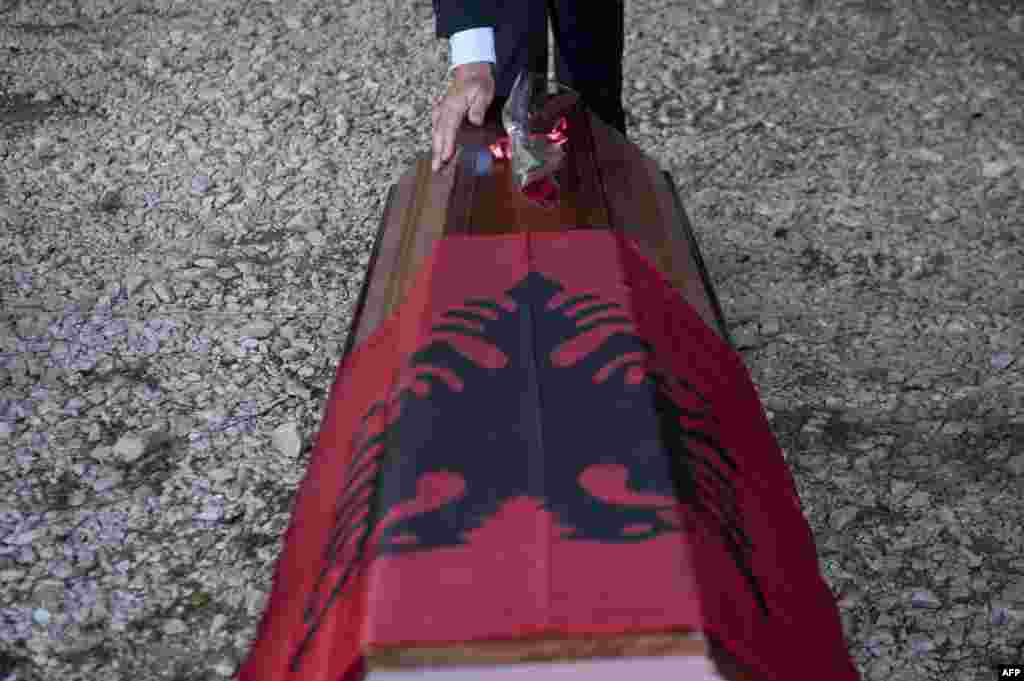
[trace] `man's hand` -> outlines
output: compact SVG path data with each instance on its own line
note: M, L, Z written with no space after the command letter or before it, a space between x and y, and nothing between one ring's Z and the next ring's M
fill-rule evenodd
M481 125L488 108L494 99L495 91L495 83L492 64L488 62L475 62L454 67L454 79L444 97L433 111L433 154L432 169L437 172L453 155L456 134L466 114L474 125Z

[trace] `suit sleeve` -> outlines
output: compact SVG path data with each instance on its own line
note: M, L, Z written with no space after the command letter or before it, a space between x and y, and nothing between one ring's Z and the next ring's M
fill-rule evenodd
M435 14L436 34L438 38L448 38L453 34L466 29L485 27L496 28L498 15L498 0L432 0Z

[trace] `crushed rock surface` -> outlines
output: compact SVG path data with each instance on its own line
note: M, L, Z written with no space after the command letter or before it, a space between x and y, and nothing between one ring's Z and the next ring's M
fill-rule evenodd
M227 678L246 654L264 605L292 498L338 362L388 187L428 145L429 111L444 87L448 48L436 39L430 2L179 0L0 0L0 662L0 679L16 681ZM835 592L853 657L865 680L989 679L991 662L1024 660L1024 230L1024 10L1014 2L639 1L627 3L626 103L631 138L675 175L728 319L796 479L826 578Z

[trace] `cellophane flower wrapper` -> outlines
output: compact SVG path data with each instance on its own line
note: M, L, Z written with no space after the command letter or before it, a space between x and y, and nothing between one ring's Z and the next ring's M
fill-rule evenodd
M532 184L546 179L558 186L554 175L562 165L565 155L559 143L553 142L547 134L531 134L530 117L538 98L544 95L542 87L546 82L540 74L523 72L518 77L502 110L502 120L509 137L509 150L514 181L520 190L524 190Z

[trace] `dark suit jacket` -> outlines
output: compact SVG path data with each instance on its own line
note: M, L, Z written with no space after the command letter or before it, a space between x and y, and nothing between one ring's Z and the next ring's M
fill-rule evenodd
M438 38L448 38L453 34L466 29L485 27L496 28L498 24L499 4L497 0L433 0L433 4L436 23L436 34Z
M625 132L625 115L621 105L624 34L624 0L562 0L550 4L545 0L433 0L437 38L449 38L452 34L472 28L488 27L495 30L496 82L496 99L491 109L500 108L500 98L507 97L517 76L522 70L543 71L547 69L547 19L550 8L555 41L559 48L556 61L556 79L577 90L589 108L603 120L621 131Z

